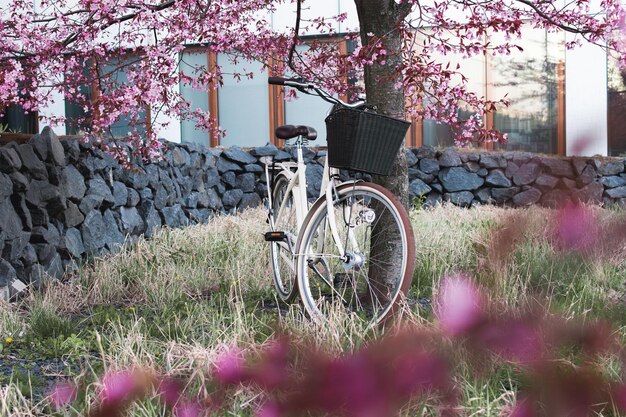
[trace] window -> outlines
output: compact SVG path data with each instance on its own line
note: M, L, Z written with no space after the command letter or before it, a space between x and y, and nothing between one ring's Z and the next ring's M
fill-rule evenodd
M78 134L87 128L88 119L92 116L85 107L85 103L95 103L99 100L99 96L115 90L129 84L128 73L141 60L140 56L134 55L124 55L120 57L115 57L104 63L95 65L89 62L85 64L85 84L78 87L79 93L85 97L85 101L65 98L66 133L70 135ZM110 126L109 131L114 137L120 137L135 133L145 135L149 128L150 118L150 112L147 105L138 103L139 111L135 114L121 114L118 120ZM90 71L94 71L94 76L89 75Z
M538 29L528 26L523 29L523 37L517 42L524 50L510 55L485 56L480 55L465 59L454 54L443 57L443 65L449 62L451 69L460 64L459 72L466 76L468 81L468 89L479 97L485 97L490 100L507 99L511 104L507 107L502 106L493 114L488 114L484 121L486 127L500 130L508 135L508 143L493 145L495 149L516 150L535 152L564 154L564 80L565 36L563 32L551 33L543 29ZM421 140L414 141L412 145L450 146L454 143L451 128L427 119L422 121ZM459 118L467 118L472 114L470 110L461 107ZM497 44L503 41L500 34L493 36L492 43Z
M6 132L11 133L34 134L38 132L38 116L36 112L25 112L21 106L13 104L7 107L0 118L0 124Z
M611 156L624 156L626 153L626 71L619 68L617 57L609 53L607 62L608 94L607 122L608 126L608 154Z
M65 113L66 121L65 119L66 133L68 135L76 135L84 130L86 119L88 119L90 115L85 109L85 107L78 102L66 99L65 102ZM85 85L79 87L80 93L85 96L88 101L93 100L92 91L92 87Z
M559 143L563 141L562 132L563 106L560 99L563 93L563 72L565 51L564 44L564 33L550 33L543 29L536 29L526 27L522 38L518 42L524 51L507 56L501 55L490 58L488 90L492 98L506 97L510 102L510 106L501 108L494 114L493 127L508 134L508 143L495 146L499 149L515 150L546 153L564 153Z
M183 52L180 65L180 71L184 74L193 78L197 76L197 68L202 68L208 66L208 56L206 50L202 49L190 49ZM180 88L180 93L189 102L191 111L199 109L209 113L209 94L207 88L201 90L192 86L188 83L181 83ZM197 121L195 118L182 118L181 123L181 137L183 142L190 142L200 144L206 146L210 146L209 134L207 131L196 127Z
M223 85L218 91L218 103L219 109L218 118L221 128L225 129L226 133L220 144L226 147L235 146L248 147L265 145L269 140L270 123L269 100L269 90L267 82L267 71L263 71L263 63L238 59L234 56L219 53L217 57L217 64L221 67L223 75Z
M318 135L316 140L308 144L311 146L327 146L326 138L327 134L326 130L325 119L333 105L316 96L303 94L298 92L298 99L289 101L284 101L285 124L302 125L312 126L317 131ZM343 37L338 37L322 38L313 36L308 38L302 38L303 43L296 47L296 53L305 54L311 47L311 43L317 43L323 47L337 48L341 54L348 54L354 51L356 44L353 40L347 40ZM349 85L354 86L362 81L353 74L347 75ZM284 77L291 77L292 73L289 71L285 71ZM349 101L348 97L342 95L341 99L345 101ZM294 56L294 60L298 59Z
M458 71L467 77L467 89L479 97L486 97L485 72L485 57L481 55L464 58L457 54L450 54L445 57L443 64L455 69L458 64L460 67ZM446 124L441 124L426 118L423 122L423 127L422 132L424 145L437 146L445 147L454 145L454 137L451 128ZM462 105L458 117L462 120L469 118L473 113L468 108L464 109Z
M103 94L113 91L129 84L128 74L140 61L142 57L135 55L124 55L118 58L113 58L104 64L99 66L99 75L104 78L101 81L101 89ZM137 104L141 107L136 114L121 114L118 120L110 126L109 131L115 137L120 137L136 133L140 135L146 135L150 121L149 116L149 108L145 105Z
M316 140L310 143L311 146L326 146L326 128L324 120L329 110L332 105L316 96L308 95L298 92L298 98L294 100L285 101L284 105L285 117L284 124L312 126L317 131L318 135ZM296 47L296 53L305 53L310 47L306 44L301 44ZM283 76L290 77L294 75L290 72L286 72Z

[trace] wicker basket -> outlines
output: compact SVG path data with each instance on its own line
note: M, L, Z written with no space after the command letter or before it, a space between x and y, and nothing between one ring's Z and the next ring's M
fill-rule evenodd
M339 168L381 175L389 175L396 155L403 141L410 124L406 121L380 115L370 110L360 110L345 108L341 108L332 112L326 119L329 166Z

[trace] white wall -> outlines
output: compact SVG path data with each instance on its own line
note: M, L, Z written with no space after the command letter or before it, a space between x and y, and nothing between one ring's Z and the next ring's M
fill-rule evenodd
M565 86L566 102L566 154L586 156L596 155L607 155L608 149L607 116L607 61L606 52L600 47L586 43L582 46L566 52ZM573 40L573 35L567 34L567 41Z
M320 34L306 21L319 17L329 17L344 13L348 13L348 19L341 23L333 21L332 28L337 34L358 28L358 18L355 5L354 0L312 0L303 2L302 7L300 36L313 35ZM272 14L271 19L272 29L281 32L288 32L294 28L296 16L296 4L288 2L283 4L278 5L276 12Z
M64 95L57 91L53 91L51 100L48 105L43 107L39 109L39 117L57 117L65 115L65 104ZM56 134L61 135L66 134L66 128L65 124L61 124L52 126ZM43 128L44 124L49 124L45 119L42 124L40 121L40 129Z

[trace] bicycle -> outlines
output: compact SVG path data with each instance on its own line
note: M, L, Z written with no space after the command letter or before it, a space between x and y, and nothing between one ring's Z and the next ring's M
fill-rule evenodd
M316 95L332 104L333 108L327 119L328 146L319 198L309 207L306 190L305 166L302 155L303 147L318 136L316 130L307 126L281 126L276 129L276 137L285 140L295 138L297 163L265 163L265 171L268 187L268 221L271 230L265 234L265 240L269 242L274 283L281 301L292 302L298 294L306 310L311 318L322 320L340 309L355 313L372 325L380 324L392 316L402 297L410 288L415 260L415 241L407 211L390 191L379 185L356 179L340 181L339 169L386 175L408 128L409 123L375 114L364 101L350 104L332 96L314 84L300 79L270 77L268 83L297 89L306 94ZM386 136L394 140L389 149L379 139ZM370 138L369 142L359 142L361 137ZM371 156L372 150L380 152Z

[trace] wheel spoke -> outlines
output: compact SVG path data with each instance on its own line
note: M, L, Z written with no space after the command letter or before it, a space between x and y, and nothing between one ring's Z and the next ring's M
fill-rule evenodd
M412 235L406 212L387 192L379 191L380 187L363 183L341 189L333 206L339 235L343 240L341 244L345 250L346 257L341 256L328 228L326 205L321 203L312 208L313 214L303 228L300 244L298 266L300 291L306 308L312 316L323 317L337 306L349 313L363 314L370 324L378 323L389 314L401 291L406 288L413 272L407 273L409 246L407 236ZM324 262L326 270L304 266L310 258ZM394 241L391 247L386 244L385 239ZM414 256L414 246L410 255Z

